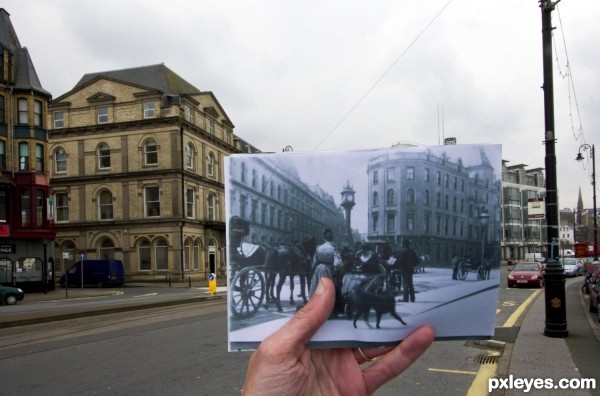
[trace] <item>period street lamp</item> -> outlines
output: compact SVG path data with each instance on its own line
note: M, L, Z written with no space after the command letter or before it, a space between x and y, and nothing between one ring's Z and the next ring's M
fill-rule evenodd
M589 150L592 161L592 175L593 197L593 206L594 244L594 261L598 261L598 250L597 227L597 218L596 195L595 167L595 149L594 145L584 144L580 146L578 154L576 158L577 161L582 161L584 158L580 150Z
M479 218L481 225L481 256L480 265L482 265L484 261L485 255L485 244L487 237L487 228L489 220L489 214L486 208L482 206L481 210L481 214L480 212Z
M351 224L351 211L355 204L355 191L350 185L348 180L346 184L341 192L342 203L341 204L345 211L346 223L346 241L352 246L353 242Z

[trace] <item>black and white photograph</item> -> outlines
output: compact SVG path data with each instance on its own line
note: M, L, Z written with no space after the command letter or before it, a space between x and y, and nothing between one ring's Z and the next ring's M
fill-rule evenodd
M421 325L428 324L435 329L437 339L485 339L493 337L499 284L502 150L500 144L448 145L439 146L399 146L371 150L235 154L225 159L228 263L228 347L230 351L255 349L263 340L287 322L310 298L321 277L331 278L336 287L336 301L331 315L308 345L314 348L380 346L396 344Z

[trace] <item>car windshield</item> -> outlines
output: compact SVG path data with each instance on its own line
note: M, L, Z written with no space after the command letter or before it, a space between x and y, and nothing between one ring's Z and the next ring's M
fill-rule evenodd
M565 258L561 260L563 265L577 265L577 260L575 259L569 258Z
M538 271L539 269L539 265L535 263L519 263L514 267L514 271Z

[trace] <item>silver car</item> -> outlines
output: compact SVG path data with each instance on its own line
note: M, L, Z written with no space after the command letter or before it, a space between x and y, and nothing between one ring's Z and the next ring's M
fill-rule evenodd
M559 262L563 265L565 276L570 277L575 277L581 274L581 266L579 266L577 262L578 260L574 258L561 258Z

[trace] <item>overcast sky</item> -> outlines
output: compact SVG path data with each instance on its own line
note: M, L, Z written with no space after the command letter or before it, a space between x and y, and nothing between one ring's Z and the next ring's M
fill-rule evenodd
M43 87L57 97L69 91L85 73L128 68L162 63L201 90L213 92L236 127L234 132L263 151L280 151L289 144L294 151L339 150L389 147L397 141L425 145L439 145L445 137L456 137L459 144L502 143L502 157L511 164L526 164L531 168L545 167L541 13L538 0L509 0L494 2L478 0L377 1L269 0L126 1L4 0L2 6L9 12L21 44L28 49ZM554 89L559 207L575 207L580 186L585 207L592 207L591 165L574 162L581 143L600 144L600 49L597 26L600 16L600 3L596 0L564 0L552 14L554 29Z

